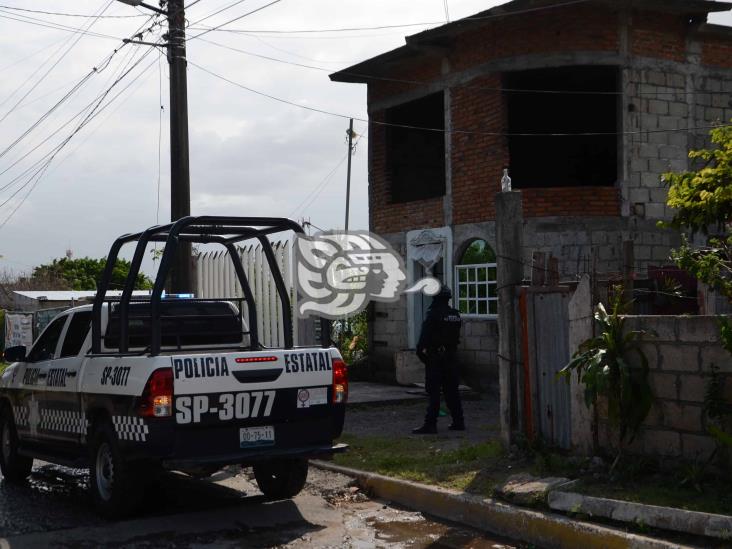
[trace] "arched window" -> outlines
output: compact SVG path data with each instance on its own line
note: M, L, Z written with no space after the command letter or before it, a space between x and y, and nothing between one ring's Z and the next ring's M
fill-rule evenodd
M492 248L483 240L478 239L471 242L460 258L455 269L456 292L455 299L456 306L463 316L480 317L488 318L497 316L498 308L498 303L496 277L496 256Z

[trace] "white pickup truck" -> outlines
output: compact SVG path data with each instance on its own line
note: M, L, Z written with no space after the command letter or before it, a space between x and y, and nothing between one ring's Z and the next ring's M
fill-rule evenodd
M90 469L90 488L97 510L110 518L135 512L147 480L160 470L176 470L198 474L211 473L227 465L253 466L256 481L266 497L283 498L295 496L305 484L309 458L343 451L347 446L333 442L341 435L348 389L346 366L337 350L326 346L301 348L293 345L289 297L266 236L282 230L302 230L291 220L264 218L192 217L119 238L110 252L106 266L113 266L123 243L138 242L123 296L113 301L104 297L111 278L111 267L103 275L94 304L73 308L53 319L30 349L15 347L5 350L6 361L13 362L0 377L0 470L7 481L23 481L30 473L34 459ZM255 303L237 252L230 254L245 297L221 299L166 299L161 295L179 242L221 243L232 253L235 243L255 237L262 243L282 301L285 346L277 349L264 348L258 341ZM132 301L132 291L146 247L153 242L166 242L151 298L145 301Z

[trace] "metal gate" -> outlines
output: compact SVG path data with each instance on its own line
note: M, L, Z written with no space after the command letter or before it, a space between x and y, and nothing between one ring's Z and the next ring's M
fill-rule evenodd
M524 407L525 422L527 433L530 437L537 435L550 445L570 449L571 443L570 393L569 386L564 379L558 378L557 373L568 363L569 351L569 325L568 306L570 295L569 288L535 286L522 288L520 302L522 329L523 364L525 384Z
M282 309L276 286L260 244L237 248L257 307L258 332L261 343L268 347L278 347L284 345L284 333ZM196 261L197 297L204 298L243 298L243 292L232 263L226 251L212 251L199 254ZM294 296L291 264L290 243L286 241L271 244L285 283L290 290L290 296ZM293 326L297 342L297 321ZM244 307L246 321L247 311Z

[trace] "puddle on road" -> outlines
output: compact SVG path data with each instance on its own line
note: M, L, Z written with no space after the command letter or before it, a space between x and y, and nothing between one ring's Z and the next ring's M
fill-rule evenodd
M386 513L382 512L375 516L367 518L366 523L374 530L376 546L403 549L511 549L525 547L525 545L500 540L477 531L429 520L419 513L393 509Z
M436 549L506 549L520 547L494 540L477 533L437 523L421 521L409 521L405 522L393 521L394 522L380 523L376 522L371 525L376 530L376 540L383 542L383 546L392 548L417 549L423 548Z

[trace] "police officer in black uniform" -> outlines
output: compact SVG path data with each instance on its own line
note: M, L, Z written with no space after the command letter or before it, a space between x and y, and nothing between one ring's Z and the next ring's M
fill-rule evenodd
M437 419L440 407L440 392L444 392L445 399L453 421L447 429L458 431L465 430L463 411L458 388L459 382L456 354L460 336L461 321L459 312L448 304L452 296L451 290L443 285L438 294L434 297L423 324L419 341L417 345L417 355L425 365L426 389L429 399L426 416L422 426L413 430L413 434L437 434Z

